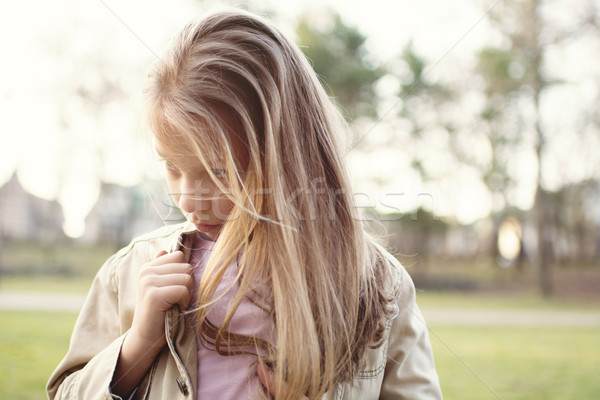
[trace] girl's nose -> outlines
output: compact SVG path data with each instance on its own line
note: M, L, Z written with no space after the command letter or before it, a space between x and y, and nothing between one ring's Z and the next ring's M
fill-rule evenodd
M185 213L189 214L194 212L195 210L195 201L194 196L189 194L190 193L181 193L179 197L178 205L181 210Z
M181 194L179 200L179 208L183 211L190 214L193 213L207 211L210 209L210 200L202 199L192 194Z
M201 190L195 189L197 190L188 189L180 193L178 204L180 209L184 212L190 214L200 212L204 212L210 210L211 204L210 197L210 193L205 193Z

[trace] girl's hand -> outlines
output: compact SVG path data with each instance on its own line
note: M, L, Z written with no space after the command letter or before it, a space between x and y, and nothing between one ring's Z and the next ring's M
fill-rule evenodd
M130 394L147 372L156 356L166 342L164 325L165 313L173 304L178 304L181 311L186 308L190 299L194 280L191 274L191 265L185 262L185 258L182 252L178 251L169 254L165 251L161 251L153 261L143 266L138 277L136 306L132 326L124 340L111 384L111 389L113 393L125 398Z
M276 378L272 371L264 365L259 364L257 367L257 373L262 384L269 392L274 399L277 399L278 395L277 389ZM285 382L282 384L283 392L287 392L287 386ZM298 400L308 400L307 396L303 396Z
M145 348L162 348L166 342L164 325L165 313L175 304L179 305L180 310L185 310L190 300L194 282L191 272L191 265L185 262L184 254L180 251L169 253L161 250L154 261L147 264L142 268L138 277L137 300L132 326L129 335Z

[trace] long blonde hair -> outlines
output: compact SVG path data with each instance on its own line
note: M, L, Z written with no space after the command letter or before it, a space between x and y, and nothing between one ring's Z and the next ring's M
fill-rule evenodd
M186 26L176 38L165 56L153 66L145 93L146 117L156 138L166 143L178 143L200 159L208 171L218 162L225 163L228 178L214 180L235 205L220 235L201 281L197 306L202 338L227 355L253 345L259 361L273 367L278 381L287 383L287 394L277 399L319 398L336 383L352 381L367 349L381 345L386 322L390 316L391 296L388 283L389 261L365 231L356 210L338 139L345 129L340 115L322 88L314 72L300 50L271 25L260 18L241 11L228 11L214 14ZM245 297L262 303L273 320L275 344L269 345L260 340L231 334L226 330L237 307ZM222 326L208 329L206 310L229 263L237 256L238 260L237 293ZM244 147L250 161L242 166L233 149L236 142ZM268 290L256 292L257 281ZM223 115L235 121L233 128Z

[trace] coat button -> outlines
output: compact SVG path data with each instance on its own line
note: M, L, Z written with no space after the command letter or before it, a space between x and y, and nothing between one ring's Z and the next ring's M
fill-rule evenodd
M185 380L178 378L176 378L176 381L178 386L180 390L183 395L187 396L188 392L187 384L186 384Z

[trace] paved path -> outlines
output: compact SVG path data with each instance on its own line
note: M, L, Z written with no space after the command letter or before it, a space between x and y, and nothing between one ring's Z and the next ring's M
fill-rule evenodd
M45 293L37 292L22 292L0 291L0 309L7 310L23 310L62 311L79 312L82 306L86 296L78 294Z
M490 326L511 326L534 327L546 326L551 327L567 326L594 327L600 327L600 312L572 310L536 310L514 309L467 309L445 308L426 308L422 310L428 324L433 325Z
M565 326L600 327L600 312L596 311L560 310L479 309L433 308L423 308L423 313L428 324L435 325L488 326ZM49 293L0 291L0 309L7 310L33 310L78 312L83 304L86 295Z

